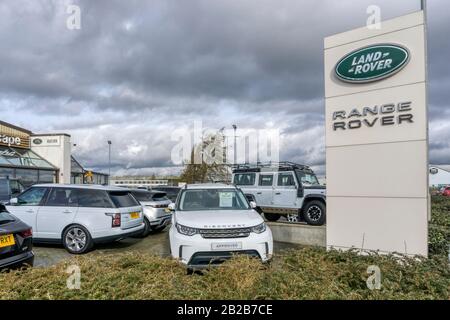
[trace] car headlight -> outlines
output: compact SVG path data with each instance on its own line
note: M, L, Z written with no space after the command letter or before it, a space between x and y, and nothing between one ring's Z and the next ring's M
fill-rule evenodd
M184 235L191 236L192 236L198 233L198 229L189 227L187 226L181 225L177 223L176 222L176 227L179 233Z
M265 230L266 232L266 225L264 222L260 224L251 228L251 231L258 234L263 233Z

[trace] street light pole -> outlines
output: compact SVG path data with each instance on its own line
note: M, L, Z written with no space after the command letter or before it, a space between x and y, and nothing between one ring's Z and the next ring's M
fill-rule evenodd
M236 165L237 161L237 147L236 143L237 145L236 135L237 125L233 124L232 126L234 130L234 163L232 164Z
M112 141L110 140L108 140L108 145L109 151L108 160L109 168L108 173L109 171L109 175L108 179L110 179L111 175L111 147Z

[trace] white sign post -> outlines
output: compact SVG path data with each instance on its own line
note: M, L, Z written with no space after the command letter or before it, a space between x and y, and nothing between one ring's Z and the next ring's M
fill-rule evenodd
M422 11L380 23L381 29L360 28L325 38L324 44L325 68L327 208L327 248L375 250L427 256L428 174L428 149L426 79L426 53L424 15Z

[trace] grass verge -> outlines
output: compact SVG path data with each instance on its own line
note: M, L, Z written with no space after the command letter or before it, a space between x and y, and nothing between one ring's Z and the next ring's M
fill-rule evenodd
M184 267L174 260L150 255L130 253L92 256L79 256L48 268L34 268L9 272L0 274L0 298L5 299L444 299L448 301L450 288L450 272L448 258L450 199L433 198L433 217L430 227L430 255L429 259L405 257L398 255L379 255L375 252L363 257L354 252L327 251L321 248L307 248L285 251L274 256L272 263L268 265L262 265L259 261L245 257L235 257L221 266L206 272L202 275L187 275ZM366 270L374 264L381 270L381 290L369 290L366 281L370 275ZM73 290L66 288L70 274L66 272L71 265L79 266L81 273L81 288ZM433 229L441 235L434 239Z

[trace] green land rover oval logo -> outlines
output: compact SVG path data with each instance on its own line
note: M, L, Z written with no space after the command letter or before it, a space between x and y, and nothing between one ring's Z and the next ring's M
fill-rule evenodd
M37 145L43 144L42 143L43 141L39 138L34 138L32 142Z
M350 53L344 57L336 64L335 71L336 76L342 81L354 83L365 83L383 79L392 75L401 70L409 62L410 56L408 49L399 45L391 44L378 44L361 48Z

